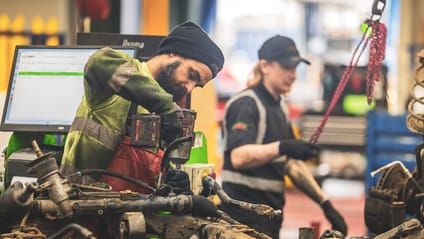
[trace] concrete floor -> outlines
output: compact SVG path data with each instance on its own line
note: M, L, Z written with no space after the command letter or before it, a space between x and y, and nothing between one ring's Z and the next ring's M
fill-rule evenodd
M363 212L365 200L364 182L357 180L327 179L322 182L323 189L332 202L335 208L343 215L348 226L348 238L364 236L367 232L363 216ZM298 239L298 232L300 227L311 227L313 223L319 225L319 230L318 235L320 236L324 230L331 228L331 224L326 219L320 207L301 192L295 189L291 189L287 191L286 206L284 210L284 220L283 227L280 234L280 239Z

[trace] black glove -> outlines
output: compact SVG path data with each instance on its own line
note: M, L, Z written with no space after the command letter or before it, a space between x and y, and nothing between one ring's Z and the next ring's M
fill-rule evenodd
M340 213L335 209L329 200L325 200L321 205L322 210L323 209L325 215L328 220L332 225L332 229L336 230L342 233L346 236L347 235L347 231L348 229L344 219Z
M184 194L189 195L193 194L190 188L190 184L189 175L184 171L178 169L174 169L170 167L167 171L165 175L165 180L164 178L165 183L171 186L173 190L174 193L179 194Z
M184 117L183 113L179 110L176 111L170 114L165 115L161 115L161 130L160 128L161 136L161 140L163 140L168 144L178 137L181 137L183 132L182 126L182 121Z
M312 158L317 158L319 153L320 149L317 145L308 143L302 140L282 140L281 142L280 140L279 151L280 155L286 155L291 158L303 160L306 160Z

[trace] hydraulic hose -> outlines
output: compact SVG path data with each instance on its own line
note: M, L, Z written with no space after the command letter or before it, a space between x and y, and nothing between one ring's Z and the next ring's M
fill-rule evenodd
M178 195L173 197L152 196L146 199L130 200L122 200L114 198L109 198L78 200L71 200L74 215L107 215L128 212L133 212L154 213L166 211L176 214L191 214L194 216L206 217L210 216L214 217L218 215L217 212L218 210L213 202L202 196L188 195ZM53 201L40 199L41 200L35 200L33 209L37 214L44 215L53 215L59 209Z
M63 238L68 233L72 231L78 232L82 238L93 239L97 238L93 236L93 233L86 228L74 223L67 225L57 232L47 238L50 239L54 239L59 238L57 239Z
M206 187L211 188L218 196L222 202L228 205L233 206L240 208L244 210L251 211L256 214L259 215L274 216L281 215L281 210L275 210L271 207L267 205L263 204L255 204L242 201L236 200L228 196L228 195L218 184L213 178L209 176L205 176L202 181L203 186Z
M70 176L77 175L81 175L79 176L98 174L103 174L121 179L132 183L136 185L150 190L153 192L157 191L156 190L155 188L150 186L146 183L128 176L118 173L110 171L103 169L84 169L70 175Z

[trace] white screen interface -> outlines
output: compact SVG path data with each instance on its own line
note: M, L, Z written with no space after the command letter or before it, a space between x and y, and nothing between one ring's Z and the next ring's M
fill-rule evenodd
M9 90L4 113L4 125L16 125L21 127L24 131L41 131L40 126L54 126L58 128L49 128L53 131L65 131L71 124L84 92L83 89L83 72L84 66L90 55L94 53L99 48L18 48L16 53L12 78L9 82ZM127 49L119 49L134 57L135 49L129 48ZM19 131L19 127L13 129Z

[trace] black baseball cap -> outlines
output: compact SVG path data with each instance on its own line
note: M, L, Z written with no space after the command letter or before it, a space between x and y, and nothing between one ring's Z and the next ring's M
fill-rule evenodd
M275 35L277 36L272 37L265 41L261 47L258 51L258 55L259 59L278 61L282 65L285 67L293 67L302 62L307 63L305 64L310 65L310 61L306 60L307 59L301 57L293 40L287 37L279 35Z

